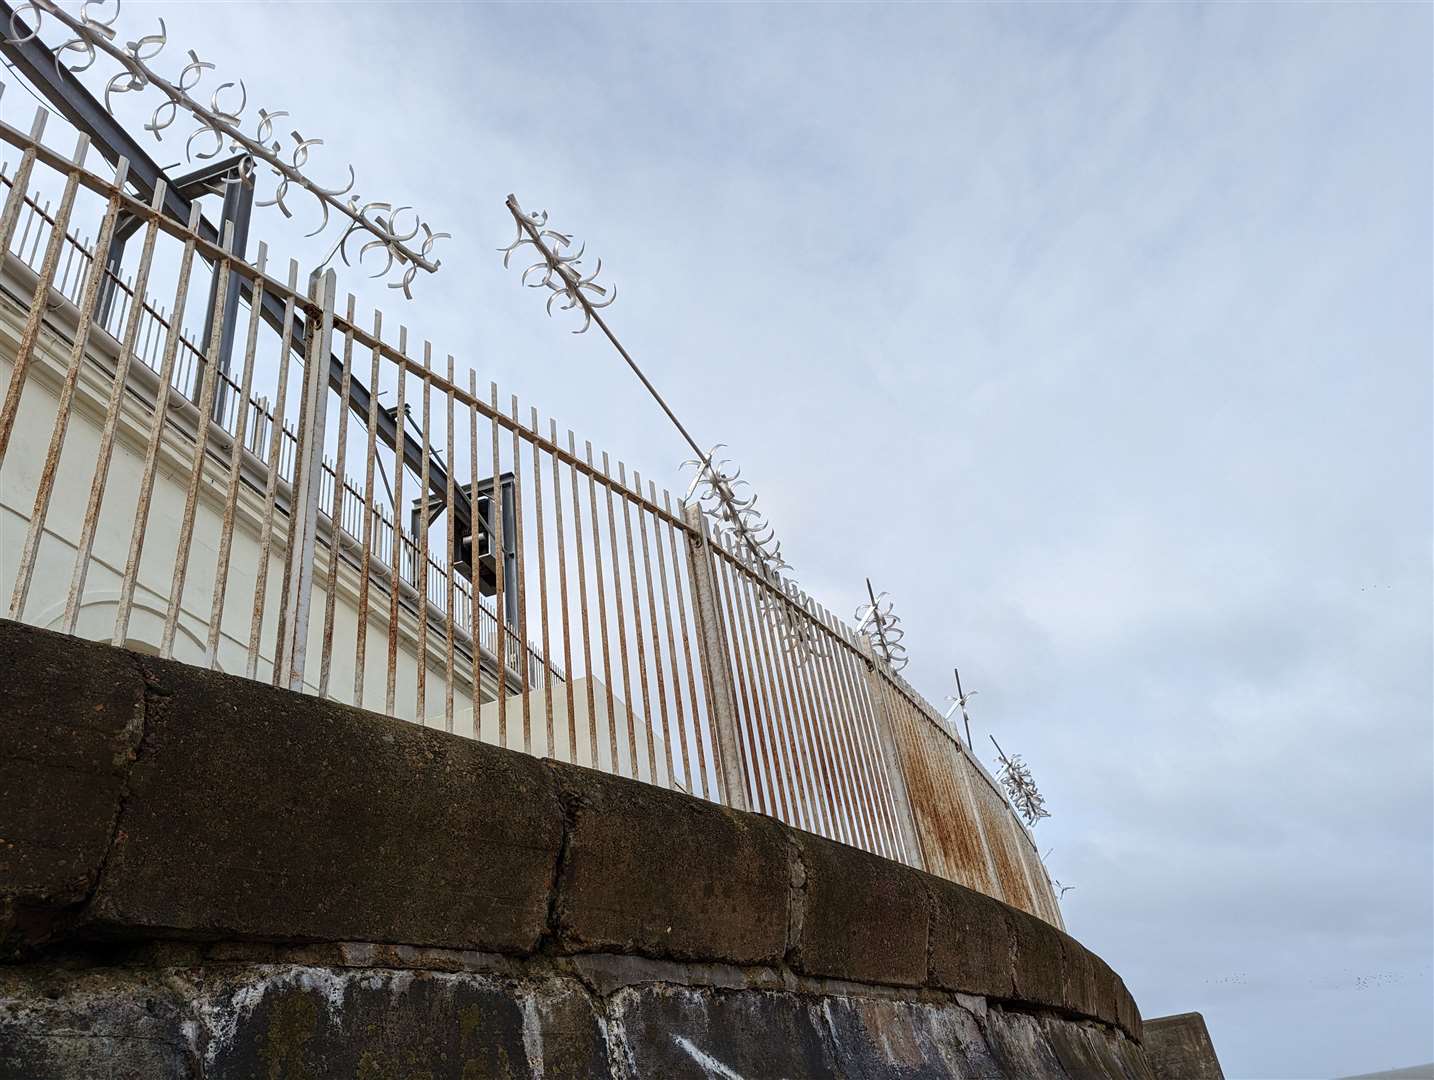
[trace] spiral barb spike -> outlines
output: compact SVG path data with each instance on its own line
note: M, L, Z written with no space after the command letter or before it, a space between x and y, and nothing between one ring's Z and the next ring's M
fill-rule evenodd
M591 272L584 269L585 244L573 249L573 236L547 227L548 216L545 211L526 212L511 195L507 204L516 226L515 239L500 250L505 268L510 266L514 255L526 247L533 249L529 254L538 260L526 266L519 276L520 283L528 287L551 291L544 308L550 317L555 310L563 312L581 310L583 323L572 332L579 335L591 327L595 312L610 305L616 297L616 286L598 284L596 279L602 268L601 259L596 259Z
M962 687L958 668L953 668L954 679L956 690L956 695L948 695L946 700L951 703L943 713L943 718L960 741L952 718L955 712L959 709L966 733L966 744L968 748L974 749L971 742L970 727L970 718L967 706L970 699L978 694L978 690L964 691Z
M868 578L867 583L869 602L860 606L855 613L859 632L866 636L877 656L888 664L894 672L900 672L910 662L902 642L906 633L900 624L900 618L894 612L893 604L886 592L875 593Z
M813 601L790 579L780 579L781 597L774 597L763 590L760 601L762 612L774 628L785 652L800 666L812 659L826 659L829 654L825 637L818 629L818 619Z
M191 95L215 65L203 60L191 49L174 82L151 67L170 42L163 18L157 31L121 42L114 24L120 12L120 0L86 0L76 17L53 0L25 0L11 15L8 40L15 45L39 37L46 16L54 20L69 37L53 49L57 69L79 72L89 69L102 53L122 69L105 82L104 105L113 114L116 97L153 88L163 96L143 127L158 140L182 115L196 124L185 140L186 159L210 160L226 150L241 157L238 176L229 175L225 182L251 179L261 164L273 173L274 187L269 198L254 200L257 206L276 206L285 217L295 216L289 201L291 187L302 189L320 205L320 223L310 236L320 235L336 216L344 221L343 230L323 266L340 253L350 263L348 244L358 237L368 240L362 249L383 252L381 277L400 265L400 280L389 284L410 299L417 272L435 273L442 263L433 254L434 243L451 235L433 230L410 206L394 211L391 203L363 199L352 193L356 182L353 167L348 167L348 181L339 187L325 187L306 175L311 151L324 141L291 132L293 142L286 160L283 143L274 136L275 121L288 116L288 112L260 108L252 137L241 130L249 103L246 84L242 79L222 81L207 94L207 105ZM403 212L413 215L400 227L393 222ZM388 211L387 217L370 212L379 209Z
M1045 808L1045 801L1034 781L1029 769L1019 754L1006 755L992 735L991 739L996 748L1001 764L997 777L1016 811L1029 826L1034 827L1038 821L1051 816Z

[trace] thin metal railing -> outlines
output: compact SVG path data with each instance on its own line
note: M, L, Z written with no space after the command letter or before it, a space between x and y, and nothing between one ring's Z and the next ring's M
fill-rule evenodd
M283 420L275 432L275 413L267 398L252 396L249 386L236 382L229 373L216 370L215 376L228 390L214 420L235 445L230 472L236 478L242 450L256 458L268 457L266 446L272 437L277 439L276 513L287 514L287 491L293 472L297 444L294 426ZM401 582L417 593L419 544L411 534L395 525L392 512L358 488L355 481L345 472L344 495L337 512L340 531L367 550L377 551L384 565L391 565L396 535L402 537ZM129 354L158 377L162 367L161 353L172 328L168 310L147 296L140 301L138 335ZM37 253L45 231L54 229L55 220L36 198L26 194L22 202L20 228L8 251L32 269L39 270ZM63 237L65 254L62 272L53 291L78 307L87 269L101 244L92 245L69 231ZM170 389L198 405L202 373L208 368L203 354L187 333L180 331L169 381ZM118 300L94 324L118 345L136 296L133 279L122 279L105 268L102 288L111 289ZM443 612L449 610L445 590L433 583L448 576L446 560L430 552L428 559L428 603ZM456 631L472 632L472 587L460 577L455 585ZM324 459L320 506L324 518L334 520L334 488L337 462ZM487 598L479 597L480 637L483 646L495 649L496 617ZM535 680L541 665L535 649L528 647L529 667ZM363 506L370 506L371 532L365 538ZM0 186L11 187L13 182L0 162ZM115 386L122 391L125 373L117 373ZM331 552L338 543L338 533L332 533ZM250 329L258 330L251 308ZM238 495L232 479L228 485ZM217 615L210 622L217 629Z
M352 296L340 301L333 271L301 283L297 265L273 277L263 244L254 263L160 213L162 191L147 206L83 167L83 144L67 157L0 123L0 141L20 151L0 220L10 310L21 313L0 420L0 459L10 492L31 492L34 507L14 507L28 533L11 581L10 618L41 618L51 588L65 601L58 628L77 634L80 612L103 608L115 643L131 643L142 606L153 607L160 654L219 667L547 757L576 762L750 810L973 886L1059 924L1059 909L1029 837L986 772L928 705L845 623L783 581L729 534L715 535L696 505L674 505L671 494L538 412L434 353L432 343L386 338L380 313L361 320ZM116 274L98 258L122 213L140 220L144 243L130 274ZM206 264L215 281L210 340L197 344L182 330L197 266ZM237 275L253 298L232 315L238 376L209 362L224 331L223 284ZM81 397L100 448L94 460L64 452ZM94 244L70 230L79 195L103 204ZM30 191L36 165L54 172L65 192L52 212ZM37 473L12 453L14 432L51 448ZM394 399L398 436L380 434L379 388ZM350 384L364 379L371 391L366 414L350 411ZM260 298L279 301L282 328L259 319ZM405 454L404 431L411 411L420 455ZM174 289L168 307L149 298L159 278ZM36 383L59 384L55 407L42 402ZM343 361L331 378L330 349ZM431 485L435 461L447 479Z

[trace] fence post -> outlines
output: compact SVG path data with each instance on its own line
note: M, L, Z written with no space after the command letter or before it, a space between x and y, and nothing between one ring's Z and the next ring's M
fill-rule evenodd
M883 769L893 797L904 849L909 863L920 869L927 869L914 814L910 802L905 770L895 739L892 716L884 677L877 667L877 660L868 640L863 636L858 639L858 644L865 660L864 675L876 722Z
M315 556L327 408L328 375L335 302L336 276L332 268L320 276L316 273L310 277L310 298L319 313L309 315L301 404L290 501L290 541L287 559L284 604L280 617L280 641L276 662L278 672L277 685L296 691L302 689L304 673Z
M725 643L721 613L713 570L713 554L705 520L698 505L687 505L682 511L687 528L690 585L698 634L699 659L711 696L711 723L716 754L715 768L724 804L739 810L750 810L743 776L744 766L737 735L737 698Z

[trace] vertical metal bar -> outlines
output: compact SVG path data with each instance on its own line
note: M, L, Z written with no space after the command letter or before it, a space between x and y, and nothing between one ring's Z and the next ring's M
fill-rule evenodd
M770 635L775 649L774 660L781 665L790 685L794 709L792 722L795 734L806 758L812 803L820 809L827 833L833 839L843 839L834 817L838 804L832 784L826 746L820 735L810 697L805 686L802 665L794 661L790 650L780 636L779 628L773 627ZM758 586L775 595L768 603L776 605L779 619L793 619L791 611L784 608L785 601L776 583L764 580Z
M740 559L743 552L737 551L727 535L727 574L730 579L731 601L736 609L753 682L761 688L761 706L757 736L773 789L777 794L784 817L790 824L808 828L799 799L800 793L792 779L792 757L789 750L783 755L783 740L778 735L783 732L782 702L773 668L767 661L759 635L760 628L751 610L751 600L747 587L749 576Z
M702 714L692 656L691 640L684 596L684 584L680 577L680 563L677 542L678 529L669 525L668 534L673 570L673 585L677 600L680 631L692 713L692 727L702 798L710 798L710 792L702 727ZM702 681L709 705L708 715L710 724L712 713L710 706L711 678L705 665L704 637L698 636L699 661L703 664ZM684 545L684 552L688 552L687 586L695 590L690 546ZM670 494L664 491L664 508L670 516L672 511ZM694 620L701 635L701 617L694 609ZM685 539L691 540L690 527L682 530Z
M793 600L786 612L787 620L802 620L799 640L793 647L797 654L793 660L810 706L813 732L830 779L832 805L831 812L840 836L849 844L872 851L871 839L866 835L849 783L849 776L838 732L836 711L828 692L818 646L811 643L814 637L821 642L810 614Z
M0 256L7 252L28 193L28 185L49 112L43 106L35 111L29 135L30 144L23 149L3 210L0 214Z
M36 202L31 201L28 206L28 211L18 247L17 253L24 262L33 263L34 252L44 225L37 227L37 222L48 221L48 212L51 200L46 200L42 209ZM30 242L31 228L35 228L35 243L30 245L30 250L28 254L24 251L26 244Z
M18 620L24 609L43 532L75 393L92 325L103 269L97 260L91 260L79 309L74 342L58 400L55 420L41 473L22 551L10 605L10 618ZM101 242L106 243L113 231L118 213L119 201L128 167L127 159L120 158L114 180L114 190L108 202L100 232Z
M892 705L887 698L884 677L878 669L869 642L863 639L861 643L865 660L864 673L873 710L883 770L896 810L897 822L906 859L910 865L923 869L928 866L911 806L907 777L894 739Z
M738 578L745 608L752 627L754 642L760 642L759 662L770 675L773 688L774 713L781 736L787 769L784 774L793 792L800 827L819 834L820 828L814 797L810 796L797 741L796 712L783 670L773 650L768 626L759 606L757 592L762 586L750 572L739 572ZM780 712L775 706L780 699Z
M167 416L172 371L178 343L179 327L187 297L192 262L197 238L196 231L200 215L198 205L192 207L179 268L173 319L167 336L147 449L125 571L122 576L121 589L112 641L117 646L126 642L130 614L139 573L163 429Z
M469 518L471 534L470 562L472 588L470 618L471 652L471 715L474 739L481 739L481 633L480 620L482 613L480 581L482 559L478 541L481 519L479 510L478 403L476 372L469 368L469 423L470 451ZM490 508L500 504L490 497Z
M977 838L984 856L984 867L989 886L988 891L992 896L999 896L1003 891L996 869L990 843L976 799L971 773L974 769L963 758L958 761L960 774L958 778L964 790L965 802L976 825Z
M897 861L905 861L905 848L898 822L899 815L886 771L883 767L879 739L876 733L875 703L871 699L868 685L862 674L866 668L866 660L849 628L829 614L829 623L840 635L848 650L845 654L841 674L853 705L853 728L859 755L868 773L877 801L878 816L883 826L891 858Z
M865 670L866 663L862 654L850 652L843 654L840 675L853 706L853 729L859 757L869 777L869 783L876 799L876 812L883 829L890 857L898 861L905 861L905 849L898 821L898 813L882 762L878 739L875 733L874 705L870 698L869 688L861 673ZM842 635L842 640L851 649L857 648L848 638L846 626L832 618L831 623Z
M426 693L428 677L429 565L431 427L432 372L431 361L431 342L424 340L421 421L422 455L420 468L418 526L415 537L417 544L415 579L417 590L417 655L416 722L426 727ZM404 508L398 507L398 513L402 516Z
M859 807L876 852L890 857L895 853L880 827L878 796L874 791L868 767L871 763L854 732L854 725L860 721L846 678L850 657L843 640L831 634L829 650L824 661L831 687L834 713L839 717L845 753L853 773L853 780ZM821 621L826 626L826 614L823 610Z
M586 681L586 702L590 749L590 764L594 769L599 768L592 647L590 633L581 501L579 496L578 469L572 466L570 472L578 587L580 623ZM565 661L568 665L569 714L573 713L572 694L571 660L567 657L565 640ZM576 455L575 435L570 428L567 433L569 454L575 461ZM576 748L574 747L574 761L576 761Z
M211 338L202 381L198 412L195 419L194 447L176 551L171 585L160 647L160 656L170 658L182 604L198 509L199 493L203 475L218 367L216 360L219 334L223 327L218 312L214 312L215 331ZM231 231L226 229L216 272L219 287L216 293L216 304L222 303L222 295L230 273L230 257Z
M255 188L253 173L236 165L234 172L226 180L220 222L221 230L227 225L232 226L231 250L242 260L247 252L248 233ZM229 282L224 294L221 320L226 329L220 340L218 359L220 374L227 376L230 369L235 327L240 296L240 281L236 275ZM217 417L225 407L225 382L221 379L220 392L215 405ZM210 337L211 327L207 321L203 333L205 341Z
M870 795L850 733L850 707L844 699L838 682L836 650L842 648L836 640L823 633L819 636L824 646L812 658L814 677L818 681L833 738L833 749L838 762L852 827L861 838L863 846L874 853L886 854L872 816ZM820 615L813 615L813 622L824 627Z
M372 572L375 506L374 497L374 478L376 463L376 439L378 400L378 385L381 355L382 314L375 309L369 386L370 390L368 412L366 418L366 452L363 503L362 546L357 614L353 701L356 707L363 707L367 638Z
M628 566L628 582L631 590L632 614L634 629L633 638L637 653L637 664L648 753L649 771L648 781L656 784L656 768L646 656L643 640L643 626L631 525L629 500L624 462L618 461L618 476L621 487L620 498L622 507ZM639 776L636 759L637 747L635 738L632 746L634 775Z
M333 656L333 638L337 600L338 566L340 558L340 534L343 528L343 514L346 491L346 450L348 421L350 410L347 406L352 380L352 360L356 303L355 296L351 293L347 296L341 378L340 382L336 455L334 465L334 484L329 526L328 576L321 646L320 674L318 692L320 697L328 698Z
M297 299L299 270L297 262L290 259L281 334L276 395L270 420L270 434L263 516L260 532L260 548L246 662L246 676L252 679L256 676L273 542L274 522L278 486L282 469L284 418L286 406L291 352L291 337ZM274 657L274 671L278 672L278 656ZM267 410L267 401L260 404Z
M840 642L826 632L823 614L819 608L809 613L816 624L821 627L819 638L824 646L813 659L824 696L834 743L834 751L838 757L853 827L860 833L868 850L878 854L885 854L884 846L872 812L871 797L851 733L850 707L842 695L837 672L837 650L842 648Z
M653 658L652 666L656 680L660 718L662 726L663 755L668 785L672 784L675 777L672 765L671 737L661 645L661 637L655 601L647 531L644 520L645 509L641 501L642 491L640 476L634 469L633 488L638 498L637 523L643 557L643 567L652 640ZM651 722L649 721L648 739L651 758L653 734ZM658 526L654 517L654 536ZM655 781L655 762L651 762ZM661 547L659 542L658 551L661 558Z
M591 443L585 441L585 459L588 466L588 483L590 502L590 515L593 541L600 635L605 687L605 699L610 748L610 763L613 774L620 774L616 728L614 717L614 695L609 643L600 529L592 448ZM594 744L594 768L599 767ZM595 730L596 720L594 715L591 720Z
M523 698L523 753L533 753L532 704L532 672L528 662L528 579L523 551L523 465L522 438L519 434L518 411L518 394L512 394L513 435L513 561L518 571L518 676Z
M406 360L407 328L401 325L399 332L395 413L396 436L394 442L393 522L390 558L390 595L385 698L385 714L395 716L397 674L397 659L400 635L400 619L404 553L403 496L405 466L404 453L407 412L405 399L407 376Z
M533 478L535 505L536 543L538 557L540 630L542 643L542 660L544 679L545 750L548 757L555 757L552 676L550 660L549 617L548 613L544 518L542 496L542 480L541 451L538 439L539 416L536 407L531 407L531 427L534 439L531 449L533 461Z
M74 258L78 245L72 242L64 245L64 264L59 273L59 280L56 289L64 298L69 299L68 287L70 271L74 263Z
M514 525L514 541L517 585L518 633L517 651L522 698L521 707L524 753L531 753L531 676L528 653L526 582L524 557L521 442L517 395L511 395L511 405L513 456Z
M552 458L555 529L557 541L559 590L564 672L564 683L568 729L568 760L577 763L576 737L576 722L569 615L569 601L566 556L567 541L564 525L561 477L558 454L552 453ZM558 444L558 427L555 419L550 419L550 441L555 448Z
M144 337L138 353L139 357L148 367L151 355L150 343L154 333L157 320L155 314L140 297L135 304L140 313L144 328Z
M49 296L67 226L79 184L80 170L88 145L88 137L80 135L72 159L73 167L68 174L60 206L56 215L26 320L21 332L11 370L10 380L0 413L0 463L4 460L17 415L21 395L26 379L26 373L48 305Z
M608 519L619 656L623 679L623 689L628 730L631 776L638 778L636 733L633 725L631 684L629 669L622 591L618 556L617 537L608 454L604 452L602 456L602 471ZM614 750L614 771L619 772L616 753Z
M206 666L213 669L216 665L227 586L228 570L231 556L241 472L251 400L252 383L257 343L257 335L264 293L264 273L267 261L267 245L260 242L257 253L257 271L251 293L251 303L234 437L231 446L229 469L225 493L225 508L220 534L220 544L215 573L213 598L206 649Z
M767 719L767 687L757 673L749 638L734 584L736 569L724 549L710 564L721 587L721 598L726 606L728 635L731 647L731 664L736 671L746 725L747 758L743 760L740 743L744 728L735 725L740 775L746 776L753 809L792 823L793 816L787 809L787 793L777 781L762 722ZM719 731L716 746L720 747L723 770L727 771L727 745Z
M64 633L74 634L113 452L114 441L130 364L133 358L135 342L143 309L141 305L134 305L129 310L127 323L115 370L98 449L95 470L77 548L63 622ZM152 208L155 212L147 224L137 275L136 287L142 292L147 287L158 230L158 212L162 206L165 188L162 181L156 187ZM0 221L0 233L5 228Z
M455 363L452 354L447 355L447 381L450 387L445 391L446 421L446 481L445 498L447 555L445 559L446 579L445 656L444 721L445 731L452 732L454 725L454 689L456 598L454 563L456 533L455 522L455 484L456 460L454 407Z
M507 572L504 527L505 512L500 448L499 395L495 381L490 384L491 402L491 434L492 480L491 510L494 526L495 587L495 608L497 627L497 705L499 746L507 747L507 725L508 621L504 595Z
M695 794L695 786L692 781L681 689L681 674L679 670L666 568L666 556L661 538L665 523L654 513L653 518L654 544L657 554L665 626L672 677L673 700L685 789L690 794ZM674 777L670 740L666 740L669 781ZM649 481L649 505L657 506L657 497L655 484ZM674 548L674 580L677 573ZM670 538L672 531L669 524L666 528ZM692 704L695 715L696 705L695 698ZM654 613L654 638L656 634ZM683 626L684 644L686 630Z
M305 671L322 464L327 411L328 371L334 315L336 276L332 269L321 275L311 275L309 295L314 306L308 320L307 355L304 373L305 395L292 484L289 557L285 593L287 599L281 623L284 633L278 654L282 675L278 685L296 691L301 690Z

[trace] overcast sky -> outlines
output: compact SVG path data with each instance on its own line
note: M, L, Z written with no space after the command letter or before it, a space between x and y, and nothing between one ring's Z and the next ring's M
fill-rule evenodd
M610 320L702 441L725 441L760 493L803 587L849 615L868 576L893 595L909 633L912 682L940 704L957 663L974 698L974 728L1027 757L1055 815L1038 827L1072 932L1122 972L1146 1015L1203 1011L1230 1078L1323 1078L1434 1059L1431 684L1431 6L1421 5L1022 6L547 6L131 3L119 23L132 36L163 15L178 50L191 46L326 146L311 159L321 181L354 162L361 193L413 203L455 236L409 306L377 287L363 294L433 344L679 492L684 447L597 334L573 338L499 263L509 191L587 241L621 291ZM254 231L280 258L310 252L272 211L260 211ZM6 119L29 113L19 96L4 97Z

